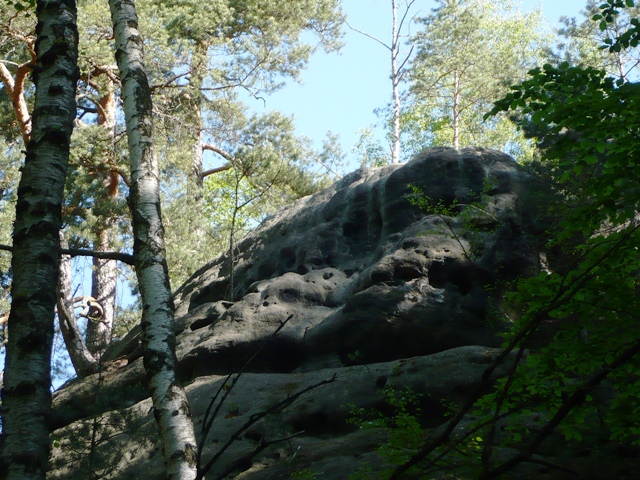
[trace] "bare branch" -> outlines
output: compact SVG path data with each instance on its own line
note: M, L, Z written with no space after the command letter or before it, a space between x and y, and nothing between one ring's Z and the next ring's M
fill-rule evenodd
M228 170L232 168L232 164L225 164L225 165L215 168L207 170L202 172L202 178L224 171Z
M236 375L229 374L218 390L212 398L203 419L202 426L202 440L199 447L198 458L200 458L202 448L204 444L213 422L217 416L221 407L240 377L244 372L245 369L251 362L270 341L275 338L288 322L294 317L292 313L288 318L284 320L272 334L269 338L265 340L251 356L247 360ZM211 410L218 397L223 391L225 392L212 414ZM234 377L230 385L226 388L227 382Z
M240 369L235 375L230 373L221 384L216 393L212 396L202 421L202 438L198 445L196 460L198 471L198 478L203 478L207 471L211 469L217 458L210 460L205 468L201 470L202 454L204 445L211 428L223 405L247 367L267 344L277 337L279 333L289 321L293 318L293 313L283 320L269 338L264 341L245 362ZM222 447L218 454L222 454L226 447ZM220 396L220 399L215 407L214 406Z
M79 104L75 107L78 109L83 111L85 113L81 114L83 115L87 113L93 114L97 114L98 112L98 108L95 108L87 107Z
M231 154L224 150L216 146L206 143L207 144L203 144L202 149L204 150L208 150L218 154L223 157L230 162L234 160L234 158Z
M34 66L34 62L25 63L17 66L17 70L14 79L4 63L0 61L0 79L4 85L12 103L16 119L25 145L29 142L31 131L31 119L24 96L24 83L28 74Z
M312 160L320 165L329 172L330 172L335 175L338 179L342 179L344 175L342 175L324 162L318 158L315 158Z
M231 464L224 472L217 476L214 480L223 480L247 463L263 450L270 446L290 440L304 433L304 431L300 431L284 437L273 440L263 440L257 445L253 451L238 459Z
M92 77L96 77L104 74L110 79L113 84L117 85L121 85L121 82L117 74L117 65L98 65L91 61L91 59L88 59L91 64L94 68L90 75Z
M110 170L117 173L128 187L130 187L130 180L127 172L124 168L116 166L110 165Z
M415 46L415 44L412 44L410 49L398 68L398 75L399 79L403 78L406 72L404 68L406 64L410 59Z
M243 425L231 435L227 441L209 461L199 473L198 478L204 478L204 475L209 471L224 452L239 438L241 434L257 422L268 415L279 413L292 404L299 398L306 393L319 387L337 381L335 373L330 379L320 381L301 390L279 402L266 410L251 415Z
M15 67L19 67L20 65L20 64L15 62L3 59L0 59L0 64L9 65Z
M173 76L168 79L163 83L150 86L150 90L153 92L158 89L166 88L168 87L173 83L181 78L191 74L191 73L190 69L189 71L179 74L177 74Z
M405 11L398 25L398 32L401 32L404 27L404 23L409 13L412 6L415 2L415 0L411 0L405 4L406 6ZM416 15L413 15L410 21L416 18Z
M59 250L60 254L69 255L72 257L79 256L86 256L105 259L117 260L129 265L134 265L134 259L133 255L116 252L101 252L83 249L72 249L60 248ZM12 252L14 247L0 244L0 250Z
M117 260L129 265L134 265L134 255L126 254L118 252L100 252L91 250L81 249L60 249L60 253L69 255L73 257L76 256L86 256L104 259L108 259Z
M348 21L346 17L343 17L343 21L348 27L350 29L375 41L380 44L387 49L391 51L393 47L391 47L376 37L352 26Z

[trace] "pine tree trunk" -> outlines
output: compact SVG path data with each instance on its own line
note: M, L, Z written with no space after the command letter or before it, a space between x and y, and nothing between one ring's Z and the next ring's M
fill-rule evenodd
M191 114L189 119L192 127L193 155L193 182L188 182L194 184L196 190L189 196L197 202L201 201L203 194L203 144L203 125L202 118L203 94L201 90L204 83L204 78L206 74L208 44L204 41L196 42L190 66L190 70L189 85Z
M116 57L122 81L122 96L127 128L131 167L130 205L133 221L135 265L143 303L141 326L145 368L149 382L157 422L159 426L168 479L192 479L196 477L196 441L188 402L184 390L176 379L177 364L173 324L174 306L170 288L165 256L163 227L160 206L158 167L153 150L153 128L151 96L144 64L142 40L139 33L135 6L132 0L109 0L116 42Z
M14 229L12 266L13 272L12 298L2 400L2 414L3 441L0 447L0 479L45 479L49 453L49 424L51 405L51 350L56 292L60 264L59 231L62 221L61 207L69 154L70 139L76 112L75 93L78 76L77 59L78 34L76 24L76 5L74 0L38 0L37 7L36 51L38 60L34 73L36 92L31 136L19 186Z
M90 321L87 326L86 337L86 344L91 354L99 356L104 351L111 341L115 310L118 269L116 260L94 258L92 274L91 296L96 299L102 308L102 316L94 321ZM115 135L114 129L116 120L116 95L111 89L113 85L109 79L107 86L109 90L99 101L98 124L108 131L111 136ZM106 217L99 220L95 230L94 251L112 251L111 232L114 227L114 219ZM104 192L104 201L114 201L118 194L119 175L112 171L105 171L103 180ZM106 157L103 161L106 168L114 160Z
M69 356L78 376L81 378L97 371L98 367L98 360L89 352L77 324L73 304L71 264L71 257L67 255L61 255L60 271L57 288L57 309L60 328ZM62 248L68 248L66 240L61 231L60 238L60 243Z
M94 257L93 262L91 296L96 299L102 308L103 313L101 317L88 322L86 336L86 346L93 355L100 356L109 344L111 339L116 297L117 271L117 262L113 260ZM94 243L94 250L103 252L112 250L109 236L110 222L103 222L96 234L96 243Z

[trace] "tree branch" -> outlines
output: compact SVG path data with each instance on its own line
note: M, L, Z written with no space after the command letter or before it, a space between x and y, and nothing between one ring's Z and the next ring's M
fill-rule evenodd
M169 87L170 85L181 78L182 78L191 74L191 70L188 71L183 73L177 74L169 78L164 82L160 84L151 85L149 89L153 92L156 90ZM176 85L179 86L184 86L182 85Z
M251 415L241 427L233 433L227 441L199 472L199 479L204 478L204 476L213 466L220 457L240 436L244 432L261 419L269 415L280 413L286 408L295 402L299 398L306 393L319 387L337 381L337 376L334 374L331 378L320 381L301 390L295 393L263 411ZM266 441L265 447L269 445Z
M399 79L403 78L406 72L405 67L406 64L410 59L415 46L415 44L412 44L410 49L403 60L398 68L398 75Z
M202 178L217 173L228 170L232 168L231 162L234 162L234 157L228 152L217 146L206 143L202 145L202 149L211 151L221 156L226 159L229 163L222 166L207 170L202 173Z
M232 164L225 164L223 166L207 170L202 173L202 178L204 178L210 175L224 171L228 170L232 168Z
M549 313L575 296L588 280L594 276L593 271L598 266L616 250L624 241L629 239L632 233L640 229L640 225L632 228L628 232L597 260L576 277L572 277L571 282L567 285L561 284L560 289L545 307L534 313L532 318L508 344L483 373L480 388L449 422L443 432L436 438L428 440L409 460L396 468L389 480L399 480L412 467L424 459L434 450L448 440L450 435L481 396L484 390L490 383L491 377L498 367L504 362L514 349L532 335L537 327ZM639 353L635 349L640 350L640 342L614 360L609 366L615 368ZM594 381L601 382L606 376L600 378L602 371L596 374L584 384L582 388L592 386ZM509 460L510 468L528 459L532 455L522 458L518 455ZM578 398L574 398L580 390L564 402L562 406L572 401L576 402L573 406L579 404ZM496 478L494 472L498 470L504 473L503 466L499 466L489 472L492 476L486 478ZM566 416L566 411L558 421ZM554 416L550 423L558 417Z
M409 0L411 1L405 3L405 10L401 20L400 21L398 25L398 32L402 31L404 27L404 24L410 11L412 6L415 2L415 0ZM417 14L411 17L410 21L414 20L416 18Z
M17 122L25 145L28 144L31 132L31 119L24 96L24 83L28 74L32 69L34 63L26 63L18 66L15 79L12 76L10 72L6 67L3 62L0 62L0 79L3 83L12 103Z
M640 342L637 342L623 352L610 363L606 365L594 374L570 396L563 402L558 410L526 448L501 464L485 473L480 477L482 480L495 478L509 471L517 465L530 459L540 445L555 429L568 414L578 405L585 401L588 392L597 386L611 373L616 369L632 359L640 353Z
M270 446L290 440L304 433L304 431L300 431L284 437L268 441L262 440L255 448L255 449L244 456L236 460L214 479L217 480L223 480L227 478L235 471L239 469L250 461L262 451Z
M126 254L118 252L100 252L91 250L81 249L60 249L60 253L63 254L70 255L71 257L80 256L86 256L98 258L105 259L117 260L129 265L134 265L134 256L130 254Z
M223 157L230 162L234 160L234 157L229 153L221 148L211 144L205 143L202 147L203 150L208 150L218 154Z
M72 249L60 248L59 250L60 254L69 255L72 257L79 256L86 256L105 259L117 260L129 265L134 265L134 257L133 255L116 252L101 252L84 249ZM0 244L0 250L12 252L14 247Z
M348 26L348 28L375 41L380 44L387 49L391 51L392 49L391 47L376 37L369 34L354 27L350 24L345 16L343 19L344 23Z

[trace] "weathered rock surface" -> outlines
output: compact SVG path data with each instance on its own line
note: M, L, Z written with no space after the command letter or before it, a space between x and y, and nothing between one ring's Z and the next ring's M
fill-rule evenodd
M215 421L205 444L203 459L205 464L250 418L305 389L323 382L329 382L301 396L297 401L277 415L271 415L251 426L234 441L207 478L215 478L239 460L248 455L263 442L275 441L296 434L291 440L276 444L254 462L247 463L241 470L248 470L242 478L261 479L273 474L273 478L289 478L290 473L306 469L324 472L327 478L346 478L357 470L364 455L372 466L379 462L372 451L382 436L381 432L361 431L347 422L353 405L363 408L387 409L383 393L386 385L406 386L424 394L420 407L429 415L424 419L426 426L437 426L445 421L447 411L442 402L463 402L479 385L479 378L500 350L476 346L458 348L427 356L409 358L392 362L317 370L303 373L284 374L272 373L248 373L241 376ZM85 450L73 451L78 448L70 439L79 434L88 440L94 420L100 427L103 438L113 437L114 441L100 442L94 454L99 459L112 458L106 462L113 471L107 478L163 479L163 464L161 452L156 442L157 436L150 398L124 410L88 418L58 430L54 437L62 439L57 446L60 457L51 478L89 478L88 457ZM186 387L196 424L200 426L212 396L219 390L226 376L200 376Z
M355 172L329 188L287 207L247 236L230 255L221 256L195 273L176 293L179 362L198 426L224 375L245 370L220 413L205 444L203 462L251 416L322 380L335 380L311 390L277 416L265 418L242 433L213 469L219 474L264 442L295 436L265 449L254 460L235 465L236 479L289 478L294 471L322 472L325 479L343 479L363 465L376 466L380 461L372 452L379 438L346 422L351 403L359 407L384 409L383 390L387 385L407 386L423 394L424 425L434 427L446 421L442 402L463 403L480 385L481 374L495 356L504 322L492 314L502 283L539 269L533 207L527 200L533 181L510 157L498 152L479 149L438 149L426 151L405 165ZM114 438L95 451L119 451L117 469L102 472L105 478L162 478L162 466L137 341L136 329L107 351L107 361L127 356L129 366L69 385L55 394L54 421L60 442L52 478L86 478L86 448L77 461L69 453L71 433L97 420L111 425L104 435ZM409 204L410 184L420 188L432 202L448 208L425 211ZM135 425L136 433L120 432L124 424ZM277 337L272 333L286 321Z

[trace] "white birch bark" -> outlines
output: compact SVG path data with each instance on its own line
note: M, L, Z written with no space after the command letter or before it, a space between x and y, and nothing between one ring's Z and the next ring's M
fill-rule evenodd
M49 425L51 406L51 386L50 367L54 314L60 258L59 233L61 224L63 192L68 163L70 140L76 111L75 94L78 76L77 59L78 38L75 0L38 0L36 9L38 18L36 47L37 61L33 76L36 90L31 137L29 141L19 186L13 237L12 267L13 271L12 302L8 323L9 335L6 351L4 383L2 393L2 418L3 440L0 444L0 479L45 479L49 453Z
M399 84L401 80L401 73L398 68L398 56L400 52L399 37L396 0L392 0L392 33L391 56L391 72L392 90L393 112L392 139L392 163L396 164L400 162L400 125L401 103L399 91Z
M158 167L153 150L153 129L151 96L144 64L142 39L139 32L135 6L133 0L109 0L116 44L116 57L122 82L122 97L127 129L131 168L130 206L133 220L135 266L143 302L142 327L142 339L144 351L144 361L155 411L155 417L159 427L168 479L192 479L196 477L196 442L187 396L175 377L177 365L173 324L174 306L170 288L165 256L164 235L160 206Z
M392 85L392 127L391 158L393 164L400 163L401 149L401 118L402 98L400 92L400 85L404 78L406 71L406 65L410 61L413 51L413 44L407 53L401 57L401 42L403 37L402 32L406 27L407 20L412 21L414 18L408 19L412 6L416 0L405 0L404 12L399 16L398 0L391 0L392 14L392 32L391 43L388 44L376 37L351 26L345 17L344 21L349 28L377 42L390 51L391 61L391 73L390 77Z
M452 141L454 149L459 149L460 115L460 74L458 70L454 70L453 103L452 109L453 111L453 137Z

